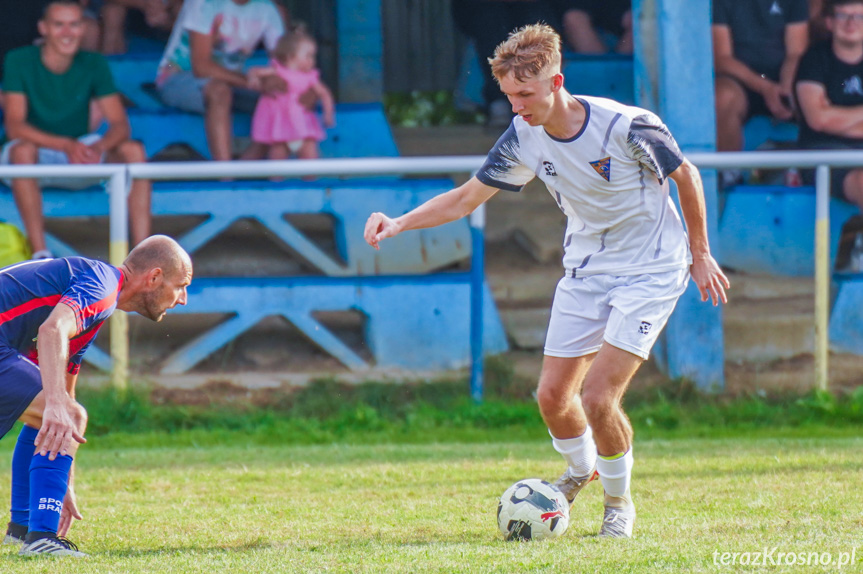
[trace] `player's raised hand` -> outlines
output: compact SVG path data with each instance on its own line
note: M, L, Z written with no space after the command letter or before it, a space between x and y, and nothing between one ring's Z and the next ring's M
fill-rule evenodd
M398 224L394 220L379 212L376 212L371 214L365 226L364 237L368 244L379 250L379 242L383 239L397 235L400 231Z
M46 403L42 416L42 423L34 443L39 455L48 455L49 460L54 460L58 454L67 454L72 451L72 440L82 444L87 440L79 433L70 409L76 408L73 400L71 405L52 403Z
M72 524L73 519L78 520L84 519L77 506L77 501L73 486L69 483L64 500L57 532L57 535L65 538Z
M718 305L720 301L727 304L727 298L725 290L730 288L730 283L728 279L712 256L708 255L707 256L694 260L690 268L690 273L700 292L702 301L711 300L714 306Z

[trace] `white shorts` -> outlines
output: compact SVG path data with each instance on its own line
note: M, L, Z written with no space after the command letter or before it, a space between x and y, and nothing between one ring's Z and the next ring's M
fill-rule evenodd
M73 190L83 189L101 183L102 180L98 179L63 177L47 177L38 179L39 187L54 187ZM69 160L66 153L58 150L47 148L38 148L38 165L69 165ZM16 139L6 142L0 151L0 165L11 165L10 154L11 148L20 141ZM77 139L86 145L90 145L100 140L102 136L92 132ZM2 180L8 187L12 185L11 179L6 178ZM104 153L102 159L104 162Z
M598 275L576 278L564 277L559 281L554 298L544 351L545 355L566 358L579 357L599 351L603 341L645 359L671 314L679 297L686 289L689 279L688 268L669 272L628 276Z

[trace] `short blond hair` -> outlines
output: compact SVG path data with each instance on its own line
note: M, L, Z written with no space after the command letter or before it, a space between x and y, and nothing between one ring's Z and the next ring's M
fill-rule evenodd
M538 23L519 28L511 33L507 39L496 47L493 57L488 59L493 74L498 81L505 77L511 72L517 80L522 81L533 78L544 79L553 75L559 73L562 61L561 50L561 38L550 25Z

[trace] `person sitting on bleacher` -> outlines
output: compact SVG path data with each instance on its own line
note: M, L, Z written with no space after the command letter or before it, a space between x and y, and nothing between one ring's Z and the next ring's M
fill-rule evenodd
M102 26L102 39L101 50L103 54L124 54L127 50L126 32L127 24L127 18L130 10L140 14L131 25L138 24L136 29L143 32L145 36L159 35L171 30L182 6L182 0L103 0L100 11Z
M132 163L146 161L145 150L139 142L131 140L129 122L120 96L114 84L108 64L102 55L78 49L84 32L82 6L70 0L55 0L48 5L38 28L45 42L40 46L26 46L12 51L6 56L4 74L6 136L9 140L0 151L0 164L92 164L101 162ZM39 185L49 182L17 177L10 184L35 258L52 257L46 246ZM130 228L132 244L137 244L150 234L150 182L136 179L129 195ZM109 127L103 136L89 133L91 99L95 101ZM52 179L50 184L59 187L80 188L83 180L67 179L60 183Z
M809 8L806 0L714 0L712 30L714 55L717 134L717 150L722 151L740 151L743 146L743 125L753 115L765 115L784 121L793 120L792 86L799 60L807 47ZM736 175L724 174L723 179L736 179Z
M560 10L564 37L568 45L577 54L604 54L612 51L619 54L633 54L633 36L631 0L607 0L601 3L591 0L550 0Z
M263 75L243 72L245 62L262 40L267 51L272 51L284 31L283 21L276 7L271 0L187 0L180 13L158 69L156 85L161 98L165 104L188 112L204 114L209 150L213 160L231 160L233 132L232 127L232 111L253 112L259 93L283 93L286 87L284 81L275 74Z
M825 24L833 38L810 48L801 60L795 85L796 95L802 115L799 144L804 149L863 149L863 0L828 0L825 9ZM831 195L855 205L863 210L863 169L850 169L834 168L831 172ZM805 170L804 179L811 184L814 177L810 170ZM840 247L840 255L848 250Z

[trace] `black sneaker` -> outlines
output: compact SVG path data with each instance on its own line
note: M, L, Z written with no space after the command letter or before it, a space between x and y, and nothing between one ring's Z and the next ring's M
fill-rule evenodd
M27 527L13 522L9 522L7 528L5 536L2 542L2 545L17 545L24 544L28 529Z
M84 557L88 555L79 551L77 546L72 542L62 537L58 537L50 533L45 533L49 535L44 537L35 539L30 542L26 542L19 552L19 556L49 556L62 557L66 556L77 557Z

